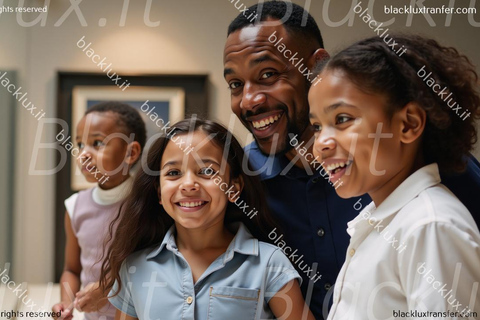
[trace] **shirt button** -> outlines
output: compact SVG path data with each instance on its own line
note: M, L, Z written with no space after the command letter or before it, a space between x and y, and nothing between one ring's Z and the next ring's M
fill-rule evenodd
M190 304L193 302L193 299L190 295L189 297L187 297L186 301L189 305Z
M323 228L319 228L317 232L317 234L319 237L323 237L325 234L325 230Z
M324 287L326 291L329 291L331 288L332 287L330 283L325 283Z
M313 178L312 181L313 183L317 183L319 180L319 178L317 177L315 178Z
M349 252L349 254L352 258L353 257L355 253L355 249L352 248Z

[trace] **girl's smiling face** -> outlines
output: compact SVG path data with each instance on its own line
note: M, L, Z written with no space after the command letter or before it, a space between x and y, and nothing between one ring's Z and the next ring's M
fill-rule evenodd
M368 94L358 89L342 71L326 69L321 73L322 81L319 85L312 87L309 93L310 115L310 122L314 127L315 133L314 154L319 159L330 176L330 180L338 186L337 193L343 198L358 196L368 193L377 204L384 200L400 183L396 177L409 164L404 163L405 157L402 153L403 147L401 141L401 122L396 113L389 119L386 113L388 103L385 96L377 94Z
M188 145L195 146L193 153L186 152L173 141L169 141L163 154L160 167L160 189L159 196L161 200L161 204L165 210L175 221L176 225L188 229L205 229L218 224L223 224L226 208L229 200L225 192L221 190L219 184L225 181L230 187L233 183L236 188L241 188L236 179L230 179L230 167L226 164L224 175L220 172L222 161L224 161L222 149L210 141L206 134L199 130L191 134L181 134L171 138L178 143L181 138Z

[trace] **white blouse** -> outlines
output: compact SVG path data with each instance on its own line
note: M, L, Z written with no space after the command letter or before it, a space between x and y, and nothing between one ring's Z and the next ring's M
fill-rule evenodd
M349 222L347 231L351 237L344 264L338 276L334 291L334 301L328 319L363 319L367 320L405 318L460 318L462 311L466 317L480 314L480 233L471 215L461 202L441 183L437 164L431 164L420 169L409 177L376 209L372 201L354 220Z

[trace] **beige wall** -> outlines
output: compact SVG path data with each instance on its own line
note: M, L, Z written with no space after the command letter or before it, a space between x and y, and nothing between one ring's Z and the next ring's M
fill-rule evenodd
M59 26L53 26L70 6L69 1L51 0L45 26L19 27L12 14L0 14L1 35L11 38L3 39L0 51L0 67L19 68L21 84L33 102L47 112L46 117L55 117L56 99L56 71L61 70L101 72L75 44L83 35L95 51L113 63L114 72L120 73L209 73L211 82L210 95L210 112L213 118L228 124L231 116L229 92L223 78L222 54L228 24L239 12L229 0L170 0L154 1L150 14L151 21L161 20L159 27L148 27L144 20L145 1L130 1L124 27L119 26L124 0L85 0L79 4L88 26L82 26L74 12ZM24 110L18 108L18 135L16 205L16 232L14 265L17 281L41 282L53 280L54 237L53 232L54 175L33 176L28 173L38 122ZM389 28L397 30L420 32L434 37L446 44L454 46L468 55L480 66L480 55L478 42L480 19L480 13L473 17L476 21L476 28L470 24L467 16L454 16L449 27L445 25L445 16L433 16L436 26L430 26L422 15L413 16L412 27L407 26L407 16L399 16ZM334 52L355 40L375 34L356 16L352 27L345 23L335 27L331 21L339 21L349 14L352 0L294 1L308 7L311 1L310 11L320 24L328 51ZM35 168L54 168L55 151L41 153ZM382 21L390 19L381 13L384 4L395 1L370 1L374 9L375 20ZM235 132L243 142L247 140L245 131L235 119ZM441 0L428 1L424 4L440 6L449 2ZM54 140L54 132L46 132L43 139ZM106 27L99 27L100 18L106 18ZM472 5L479 7L475 0L471 0ZM248 6L256 1L244 1ZM44 1L32 1L37 5ZM369 1L362 1L364 6Z

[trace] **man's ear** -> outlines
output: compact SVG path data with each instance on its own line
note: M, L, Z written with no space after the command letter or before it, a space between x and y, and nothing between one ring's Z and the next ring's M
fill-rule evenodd
M425 111L418 103L414 102L410 102L406 105L405 105L399 113L401 124L400 128L401 130L400 135L400 139L402 143L408 144L413 142L417 140L422 134L425 128L427 116Z
M237 200L242 191L244 186L244 182L242 176L238 176L240 177L234 178L231 181L231 185L235 186L234 187L234 193L236 194L238 190L238 195L237 197L231 196L229 194L229 198L228 200L233 203L234 202Z
M322 61L329 58L330 56L326 50L322 48L319 48L310 56L309 61L309 65L311 70L313 70L316 65Z
M132 141L127 147L127 150L125 158L125 162L129 165L133 165L138 159L140 156L141 152L141 148L140 144L136 141Z

